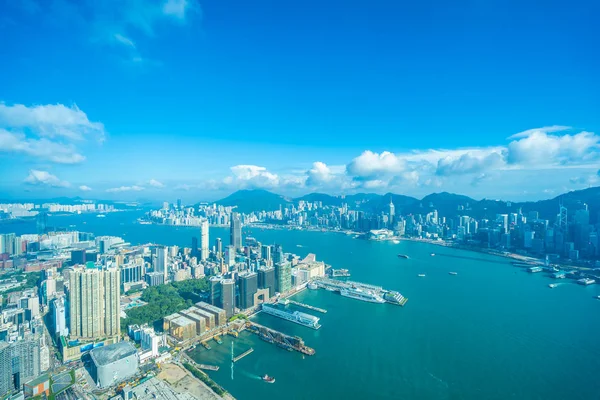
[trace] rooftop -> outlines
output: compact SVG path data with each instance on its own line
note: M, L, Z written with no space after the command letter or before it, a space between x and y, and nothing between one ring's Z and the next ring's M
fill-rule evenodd
M123 341L115 344L100 347L93 349L90 353L93 360L96 365L107 365L116 361L127 357L133 355L137 353L136 348L127 341Z

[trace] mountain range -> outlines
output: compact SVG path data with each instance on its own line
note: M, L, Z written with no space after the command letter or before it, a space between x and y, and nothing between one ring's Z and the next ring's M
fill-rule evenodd
M495 218L496 214L514 213L521 209L525 214L531 211L538 211L540 218L553 220L559 212L560 204L564 205L571 212L581 208L585 203L589 206L591 221L596 221L595 217L600 209L600 186L569 192L550 199L531 202L516 202L486 199L476 200L467 196L445 192L430 194L421 199L403 195L390 193L382 195L371 193L361 193L344 196L334 196L322 193L313 193L295 198L291 198L261 189L239 190L215 203L226 206L235 206L239 212L247 213L265 210L270 211L277 210L281 207L303 200L309 202L321 201L323 205L334 206L340 206L344 203L348 204L351 209L357 209L372 213L388 212L390 200L394 203L396 214L424 214L437 209L439 216L452 217L458 215L468 215L475 218Z

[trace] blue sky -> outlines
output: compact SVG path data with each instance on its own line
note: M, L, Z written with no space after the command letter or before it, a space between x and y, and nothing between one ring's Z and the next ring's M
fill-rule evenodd
M599 183L600 84L599 24L600 4L591 1L545 2L476 0L452 2L346 1L104 0L0 0L0 190L5 198L35 198L67 195L103 199L215 199L241 188L259 187L290 195L319 191L335 194L367 191L400 193L419 197L432 192L451 191L479 198L538 199Z

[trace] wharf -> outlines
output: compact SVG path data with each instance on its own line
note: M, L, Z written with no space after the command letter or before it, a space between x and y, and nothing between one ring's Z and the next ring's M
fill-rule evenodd
M215 335L213 338L213 340L219 344L222 344L223 343L220 337L221 336Z
M270 343L274 343L286 348L289 349L295 350L306 355L315 355L315 350L305 345L303 339L297 336L290 336L278 331L250 321L248 321L246 325L250 332L257 334L262 339Z
M210 365L204 364L196 364L197 367L204 370L218 371L219 370L219 366Z
M240 360L250 354L254 351L253 348L250 348L250 349L244 352L237 356L232 358L232 362L234 362L234 363Z
M210 344L209 346L208 343L204 342L200 342L202 343L200 344L208 350L212 349L211 348Z
M327 313L327 310L313 306L295 301L291 300L288 300L289 303L297 306L302 307L319 312L323 313Z

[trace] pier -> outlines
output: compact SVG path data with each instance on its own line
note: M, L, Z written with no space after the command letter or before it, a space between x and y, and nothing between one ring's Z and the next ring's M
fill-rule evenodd
M212 349L211 348L209 344L208 346L208 343L204 342L201 342L201 345L207 349L208 350Z
M288 300L289 303L301 307L312 310L322 313L327 313L327 310L317 307L291 300Z
M221 336L215 335L213 338L213 340L219 344L222 344L223 343L220 337Z
M254 351L253 348L250 348L250 349L237 356L232 358L232 362L236 362L250 354Z
M303 340L297 336L292 337L283 333L256 323L248 321L247 324L247 328L253 333L257 334L261 339L270 343L274 343L284 348L294 350L306 355L315 355L315 350L305 345Z
M218 371L219 370L219 366L210 365L204 364L196 364L197 367L204 370Z

